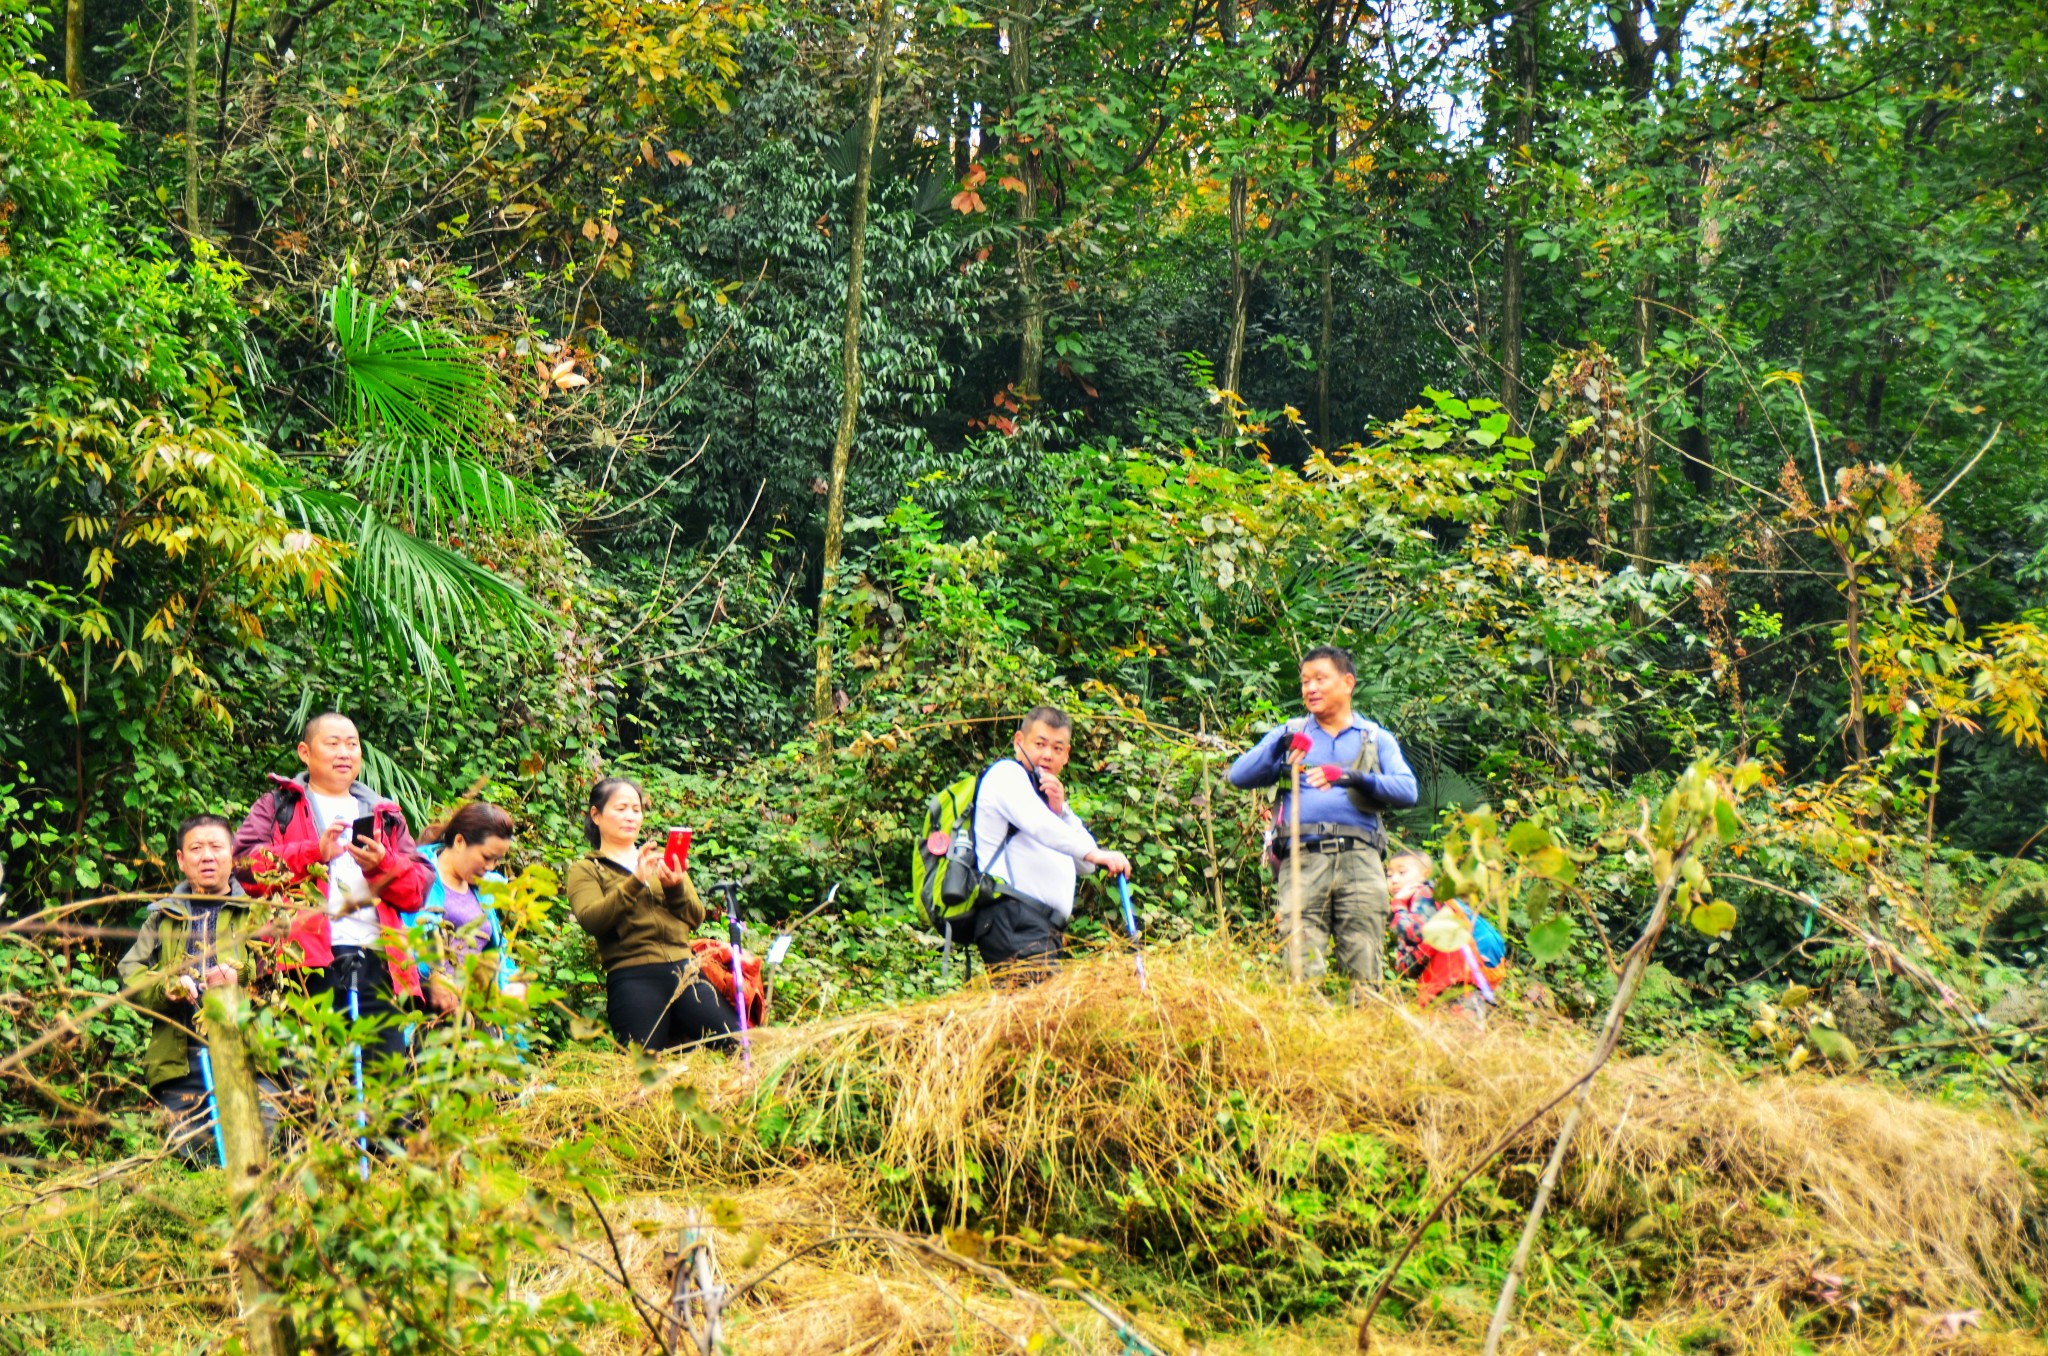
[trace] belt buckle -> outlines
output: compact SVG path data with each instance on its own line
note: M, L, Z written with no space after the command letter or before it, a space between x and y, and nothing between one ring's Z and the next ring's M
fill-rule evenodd
M1312 846L1313 851L1326 855L1334 855L1344 850L1344 841L1341 837L1332 836L1318 839Z

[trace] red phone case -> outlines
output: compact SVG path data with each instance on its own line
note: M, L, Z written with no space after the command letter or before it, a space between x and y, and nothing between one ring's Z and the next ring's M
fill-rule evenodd
M673 827L669 827L664 854L665 862L672 870L687 870L687 860L692 838L692 829L688 827Z

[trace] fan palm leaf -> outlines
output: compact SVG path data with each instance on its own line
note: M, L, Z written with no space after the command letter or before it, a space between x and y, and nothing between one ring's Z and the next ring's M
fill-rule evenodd
M399 657L435 686L460 696L461 674L448 660L458 640L474 641L494 632L513 643L529 640L537 633L534 604L517 585L465 556L394 526L370 505L346 493L298 485L282 485L276 491L282 507L308 530L348 547L345 579L360 642Z
M393 319L389 305L358 290L351 279L333 286L325 304L345 375L344 416L358 432L415 438L431 443L473 438L481 433L499 401L493 373L459 336L412 320Z
M350 457L349 477L361 499L415 530L441 536L453 531L493 531L547 529L557 525L553 511L527 484L503 470L459 455L450 448L432 446L418 439L375 439L360 442Z

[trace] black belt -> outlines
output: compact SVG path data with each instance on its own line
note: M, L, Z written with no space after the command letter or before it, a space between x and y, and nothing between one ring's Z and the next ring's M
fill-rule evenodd
M1331 855L1354 850L1377 850L1376 845L1361 838L1333 837L1302 839L1300 846L1305 854ZM1284 841L1275 841L1275 856L1283 860L1290 855L1289 845Z

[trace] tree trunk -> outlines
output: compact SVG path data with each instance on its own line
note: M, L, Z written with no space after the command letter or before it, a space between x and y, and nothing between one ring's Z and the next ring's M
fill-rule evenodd
M1320 279L1320 332L1317 352L1316 421L1315 433L1320 445L1327 449L1338 443L1333 431L1331 387L1335 335L1334 296L1334 264L1335 240L1327 236L1319 243L1317 267Z
M1507 200L1502 234L1503 256L1502 291L1502 405L1514 434L1527 435L1523 417L1524 257L1519 234L1530 209L1526 187ZM1510 167L1518 164L1532 142L1535 105L1539 6L1535 0L1526 0L1513 21L1517 99ZM1518 537L1527 530L1532 505L1528 495L1517 495L1509 505L1507 527L1511 536Z
M824 542L822 580L816 627L816 671L814 689L814 716L821 725L834 713L830 616L843 546L845 483L858 414L861 379L859 344L863 296L863 272L873 154L878 129L886 67L893 45L892 0L877 0L869 42L871 65L864 125L857 162L850 227L847 295L843 337L841 410L832 450Z
M1040 164L1035 138L1019 132L1018 121L1022 107L1031 92L1030 59L1035 0L1013 0L1008 31L1008 71L1010 91L1010 141L1019 159L1018 176L1025 187L1017 206L1017 259L1022 310L1020 347L1016 382L1017 392L1028 401L1040 395L1044 354L1044 303L1036 275L1036 243L1033 236L1040 186Z
M184 168L185 172L184 199L185 229L189 235L198 236L204 230L200 210L199 179L198 98L198 55L200 19L200 0L190 0L184 43Z
M1651 573L1651 541L1654 518L1655 461L1653 431L1646 385L1635 402L1637 454L1632 486L1630 556L1635 568L1646 577ZM1650 298L1656 287L1655 278L1645 278L1635 301L1635 324L1637 347L1638 371L1647 375L1651 342Z
M1317 265L1320 287L1320 327L1317 351L1315 434L1325 448L1335 445L1331 395L1334 361L1335 322L1334 283L1335 241L1330 223L1325 225L1318 247ZM1334 36L1323 74L1320 115L1326 129L1321 148L1324 161L1323 181L1326 213L1333 213L1335 201L1335 176L1339 134L1335 110L1329 103L1341 87L1343 53Z
M1249 281L1243 258L1248 191L1248 178L1241 168L1233 172L1229 181L1228 220L1230 283L1230 325L1223 363L1217 377L1220 390L1238 396L1242 377L1243 348L1246 335ZM1218 0L1218 28L1223 46L1227 49L1235 47L1237 23L1236 0ZM1226 448L1235 442L1236 423L1230 402L1224 402L1219 427L1219 439Z
M247 1350L254 1356L284 1356L288 1350L274 1296L260 1270L246 1263L251 1221L260 1217L265 1207L259 1193L268 1159L256 1071L241 1025L250 1016L245 998L237 984L207 991L204 1030L213 1075L215 1108L222 1137L226 1183L232 1229L229 1256L235 1272Z
M1231 175L1228 209L1231 315L1224 365L1219 380L1220 389L1233 395L1240 395L1243 352L1248 324L1248 277L1243 255L1247 211L1248 183L1246 175L1239 170ZM1221 418L1220 436L1226 447L1234 442L1236 425L1233 407L1226 401Z
M1495 1356L1513 1309L1514 1300L1567 1153L1592 1090L1595 1076L1615 1051L1626 1018L1668 918L1670 900L1679 877L1675 870L1659 888L1651 916L1636 944L1630 950L1588 1072L1579 1087L1545 1167L1484 1340L1483 1356Z
M84 0L66 0L64 69L66 83L72 96L81 99L85 97L84 71L85 15Z

